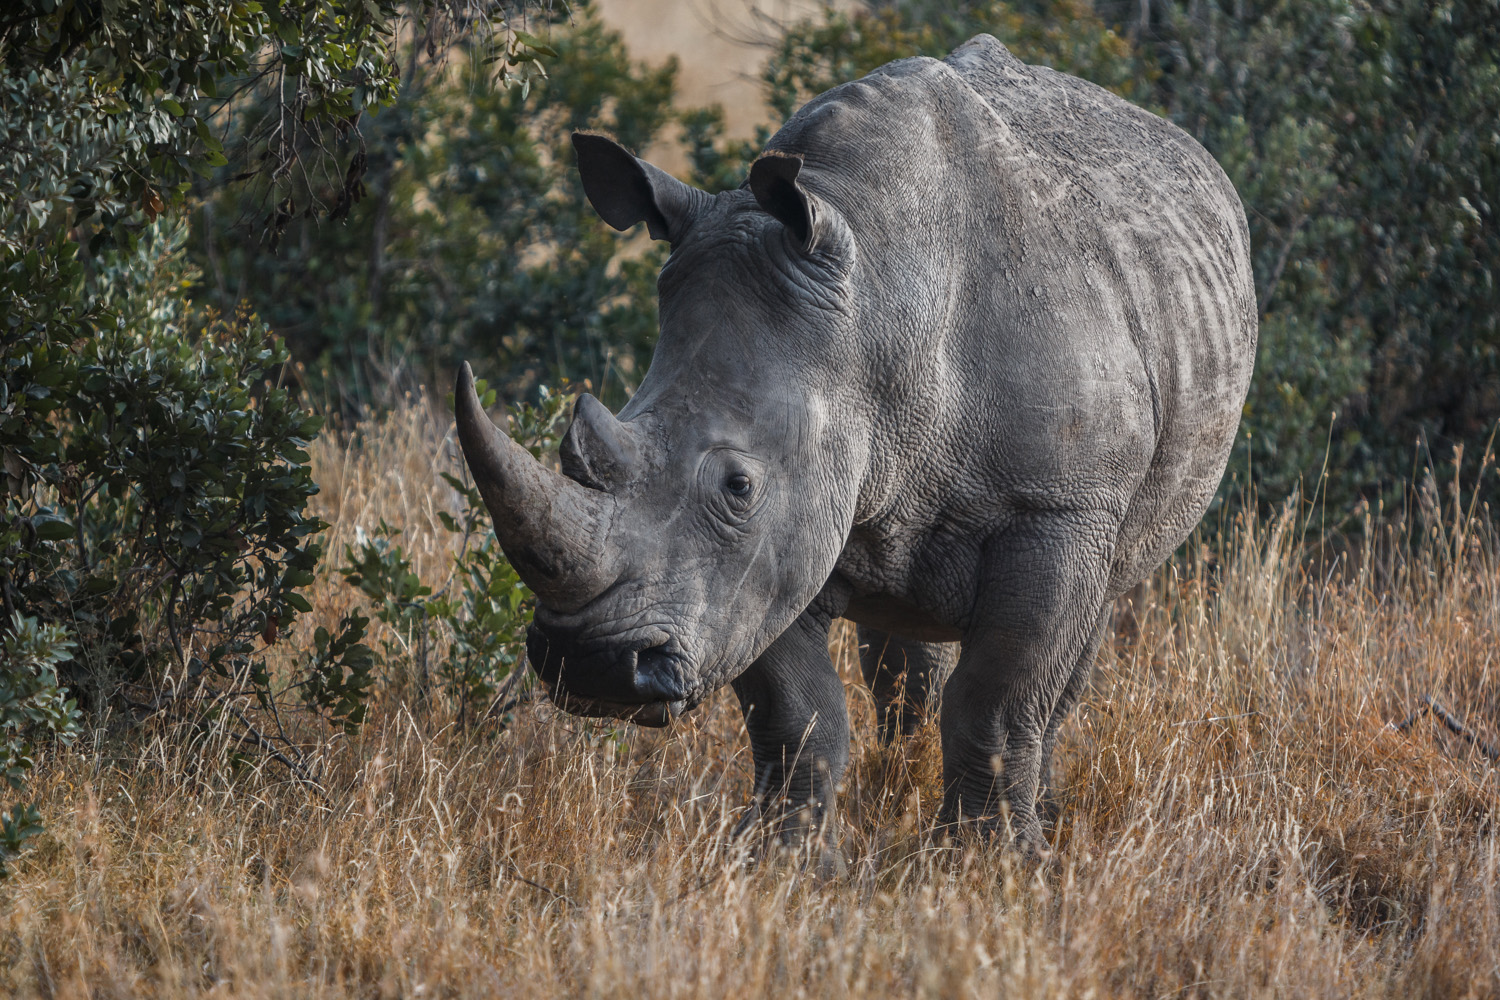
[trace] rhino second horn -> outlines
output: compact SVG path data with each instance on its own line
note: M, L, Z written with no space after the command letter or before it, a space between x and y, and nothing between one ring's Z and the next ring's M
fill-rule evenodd
M559 447L562 472L570 478L594 489L612 490L628 482L638 463L639 451L632 433L602 403L586 392L580 396L576 404L572 421Z
M491 422L478 396L470 366L464 362L455 387L456 423L461 446L477 487L491 515L499 544L520 576L546 606L560 612L576 611L605 590L612 580L604 554L613 500L605 493L589 489L544 466Z

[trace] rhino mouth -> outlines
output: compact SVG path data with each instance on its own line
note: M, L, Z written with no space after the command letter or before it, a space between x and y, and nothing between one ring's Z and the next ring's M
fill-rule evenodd
M692 706L685 700L639 704L625 704L596 699L580 698L548 685L547 689L549 697L558 708L573 715L590 718L613 718L652 728L665 728L674 719L688 711Z
M662 727L697 704L687 680L690 675L680 654L671 649L670 638L660 631L625 642L579 644L534 623L528 630L528 658L553 703L568 713L586 717L616 718L651 727Z

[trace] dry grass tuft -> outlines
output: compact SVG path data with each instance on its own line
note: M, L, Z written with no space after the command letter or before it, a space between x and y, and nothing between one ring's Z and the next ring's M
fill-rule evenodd
M848 628L831 638L847 686L857 741L842 806L847 875L821 882L797 864L752 864L726 836L749 792L750 766L737 711L726 692L670 732L618 731L529 705L510 728L467 733L385 703L358 739L328 744L326 801L275 770L235 771L212 743L183 744L170 733L106 735L45 765L36 784L52 830L0 893L0 993L22 997L263 996L844 995L1487 997L1500 996L1500 848L1494 823L1500 799L1494 764L1429 718L1392 730L1428 692L1493 743L1500 717L1493 659L1500 619L1495 536L1432 492L1423 528L1320 563L1300 547L1293 517L1224 526L1217 561L1204 556L1171 564L1153 578L1101 656L1093 689L1066 730L1057 763L1062 803L1052 867L1030 871L1001 849L939 847L925 836L938 797L938 741L931 725L901 747L878 748ZM453 461L434 411L420 404L319 446L315 456L334 553L382 519L401 528L424 576L443 572L449 536L436 525L440 470ZM329 623L354 602L355 594L330 573L315 604Z

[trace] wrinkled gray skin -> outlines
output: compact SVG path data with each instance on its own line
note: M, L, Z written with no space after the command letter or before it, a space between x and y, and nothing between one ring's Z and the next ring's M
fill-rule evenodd
M849 756L844 693L826 649L832 618L856 620L886 739L912 729L946 673L940 713L945 789L943 819L997 827L1007 804L1012 832L1033 849L1044 847L1036 805L1058 726L1085 685L1111 602L1163 561L1197 523L1222 476L1251 374L1257 331L1245 218L1235 190L1211 157L1182 131L1086 82L1022 62L983 34L945 58L900 60L811 101L773 138L743 189L712 196L677 182L601 136L574 136L584 187L603 219L621 230L642 221L673 250L660 276L661 338L649 374L618 418L585 395L562 446L562 475L543 468L494 429L478 404L466 365L458 391L460 437L505 549L540 597L528 653L554 699L567 710L660 725L731 683L744 709L762 796L793 808L790 829L825 815Z

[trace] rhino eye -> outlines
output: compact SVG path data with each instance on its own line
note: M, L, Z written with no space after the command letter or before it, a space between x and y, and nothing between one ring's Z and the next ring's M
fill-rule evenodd
M727 479L726 488L731 494L741 497L747 496L751 490L751 482L748 476L741 474L734 474Z

